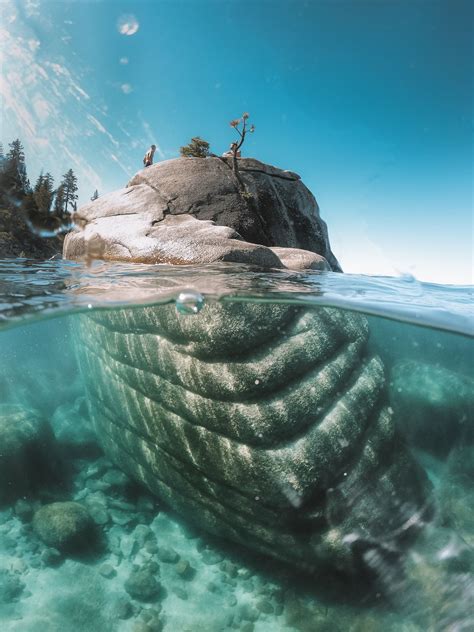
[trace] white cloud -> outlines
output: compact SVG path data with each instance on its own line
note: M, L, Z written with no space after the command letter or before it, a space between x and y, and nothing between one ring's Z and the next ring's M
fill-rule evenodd
M133 91L133 87L129 84L127 83L125 83L120 86L121 91L125 94L129 94Z
M123 35L130 36L135 34L139 29L139 23L135 16L130 14L125 14L119 17L117 24L118 31Z
M126 57L121 57L119 61L119 63L123 65L127 65L129 63L129 59Z

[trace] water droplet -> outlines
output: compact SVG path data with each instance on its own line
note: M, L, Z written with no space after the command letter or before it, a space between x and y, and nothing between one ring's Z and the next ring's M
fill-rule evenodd
M181 292L176 300L176 308L179 313L185 315L192 314L196 314L201 311L204 305L204 297L200 293L191 291L189 292Z

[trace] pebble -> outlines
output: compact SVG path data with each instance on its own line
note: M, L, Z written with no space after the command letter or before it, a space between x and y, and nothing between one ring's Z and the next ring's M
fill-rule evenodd
M242 604L238 610L241 619L253 622L257 621L259 617L259 613L254 607L247 603L248 604Z
M180 599L185 600L189 599L188 598L188 594L187 591L179 587L173 587L172 590L173 593L177 595Z
M103 563L99 568L99 573L105 578L109 579L115 576L116 576L117 572L116 571L112 565L107 563Z
M115 469L111 469L106 472L102 478L103 481L107 484L114 487L121 487L125 486L129 483L129 479L126 474L125 474L119 470Z
M133 612L133 607L131 603L127 597L121 597L116 601L114 610L118 618L122 620L127 620L132 616Z
M63 557L61 553L57 549L53 548L46 548L41 555L41 560L44 565L48 567L57 567L63 561Z
M133 516L120 510L112 509L110 513L112 520L115 524L122 526L129 524L133 520Z
M152 555L157 553L159 548L157 542L153 540L148 540L145 544L144 548L147 553L152 554Z
M188 561L182 559L177 562L175 566L175 570L178 575L183 579L188 580L192 579L195 574L195 570L193 569Z
M215 551L207 550L203 550L202 553L202 561L207 565L214 565L220 563L223 559L223 555Z
M230 595L227 599L227 604L231 607L233 607L237 605L237 598L234 596L236 595Z
M265 600L261 600L256 603L256 608L265 614L271 614L275 611L273 606L269 601Z
M140 601L152 601L158 598L159 594L161 591L161 586L148 569L144 568L140 568L136 570L133 570L124 585L126 591L131 597Z
M137 541L130 535L126 535L121 538L120 543L120 549L125 559L130 559L135 556L139 549L139 545Z
M179 556L175 550L169 547L165 547L159 546L157 553L158 558L161 562L168 563L175 563L179 560Z
M246 622L242 624L240 628L240 632L254 632L254 624L251 622Z
M137 501L137 511L142 512L154 512L156 508L155 503L151 498L144 496L140 496Z

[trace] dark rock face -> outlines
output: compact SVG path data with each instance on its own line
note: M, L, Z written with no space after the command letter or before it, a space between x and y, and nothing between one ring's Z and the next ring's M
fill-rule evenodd
M341 270L330 248L326 226L319 216L319 209L314 197L296 174L278 169L252 159L241 159L239 163L241 176L246 188L244 195L228 161L218 158L182 158L162 162L141 171L131 180L127 188L103 196L77 211L75 221L82 229L71 233L65 238L64 255L67 259L90 255L97 258L154 262L183 263L221 261L241 261L269 267L285 267L280 258L285 252L272 253L270 247L302 249L323 258L317 269Z
M292 247L312 251L325 257L334 269L338 269L338 264L329 247L326 224L319 218L319 208L314 197L297 174L270 166L251 158L243 158L238 161L241 177L252 197L243 197L239 191L229 158L214 158L204 159L183 158L159 163L138 173L130 182L129 186L144 184L153 188L163 201L167 213L173 215L190 214L200 220L213 220L217 225L231 227L248 242L268 246Z
M78 337L81 363L87 382L92 415L103 447L114 462L191 521L214 533L314 572L327 566L355 573L373 547L397 549L400 532L405 536L410 530L401 527L421 512L426 502L427 482L398 437L384 395L385 380L383 366L377 357L368 357L365 349L368 333L365 318L333 309L306 310L282 305L209 303L195 316L179 315L173 306L146 307L82 316Z

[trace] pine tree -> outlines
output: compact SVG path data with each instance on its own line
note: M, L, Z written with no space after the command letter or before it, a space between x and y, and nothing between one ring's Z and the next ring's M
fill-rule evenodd
M94 192L94 193L90 199L92 200L90 201L96 201L94 200L98 199L99 195L97 188Z
M191 142L187 145L180 148L180 152L181 156L186 157L199 157L204 158L209 156L209 152L210 144L206 141L202 139L198 136L191 139Z
M49 172L44 175L41 173L35 185L33 192L33 196L39 213L43 215L49 214L51 210L54 194L54 181L53 177Z
M20 198L26 195L31 189L29 181L27 177L24 150L19 138L9 144L10 150L6 156L6 162L4 171L7 176L6 184L8 188L8 194L15 198Z
M54 200L53 213L58 217L62 217L65 213L65 201L64 186L65 185L61 184L56 191Z
M67 173L63 177L61 185L63 189L64 200L64 204L63 208L64 212L73 212L75 207L75 203L78 198L77 192L78 190L77 182L77 178L74 173L72 169L69 169Z
M0 142L0 164L5 158L3 144L3 143Z

